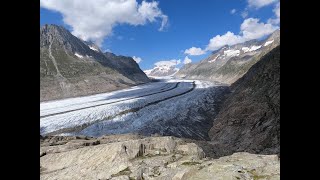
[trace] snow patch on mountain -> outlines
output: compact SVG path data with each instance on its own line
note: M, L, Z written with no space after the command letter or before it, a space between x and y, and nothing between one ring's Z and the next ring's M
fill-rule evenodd
M89 46L89 48L95 51L99 52L99 50L92 46Z
M251 52L257 50L261 48L261 46L255 46L255 45L251 47L249 51Z
M150 70L144 70L143 72L147 75L149 75L151 73L153 69L148 69Z
M246 47L242 47L242 49L244 53L249 52L250 48Z
M75 57L76 56L79 58L83 58L83 56L77 53L75 53Z
M235 50L231 49L229 50L225 50L224 53L225 56L229 56L234 57L235 56L239 56L240 52L240 50Z
M271 44L271 42L272 44L274 40L270 40L272 41L268 41L263 45L266 46L267 46Z
M211 63L215 61L220 55L217 55L215 58L207 62Z

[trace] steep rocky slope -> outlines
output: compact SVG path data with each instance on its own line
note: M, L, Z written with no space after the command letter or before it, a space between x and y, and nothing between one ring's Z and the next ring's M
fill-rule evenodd
M253 153L262 153L271 154L280 153L280 45L264 56L261 60L251 67L247 74L234 83L231 87L232 92L223 104L222 108L214 120L213 126L209 132L209 135L214 143L218 144L224 147L224 153L226 154L241 151L245 151Z
M111 54L105 54L96 46L90 42L86 42L74 36L67 30L61 26L51 25L45 25L40 28L40 101L50 100L85 95L110 91L150 81L131 57L118 56Z
M119 135L115 136L107 136L96 139L85 137L48 137L40 138L40 179L104 179L121 180L138 179L181 180L196 179L200 180L217 179L280 179L280 159L275 155L260 155L245 153L237 153L217 159L213 159L214 156L207 154L210 145L205 142L196 141L171 137L143 137L136 135Z
M217 81L222 83L231 84L244 75L252 65L259 61L261 57L280 44L280 29L272 33L269 37L262 41L255 40L249 41L231 46L226 46L217 51L212 53L209 57L195 64L188 64L181 68L175 75L176 77L190 79L200 79L213 81Z

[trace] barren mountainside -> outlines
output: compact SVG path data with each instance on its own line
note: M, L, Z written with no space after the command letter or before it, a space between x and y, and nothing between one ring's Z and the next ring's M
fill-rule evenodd
M244 151L252 153L275 154L280 154L280 45L264 56L261 60L251 67L247 73L241 78L231 85L231 92L223 104L220 111L213 122L213 126L209 132L209 136L213 142L224 146L224 154L230 154L234 152Z
M217 81L222 83L231 84L244 75L249 69L253 65L261 59L261 57L280 44L280 29L278 29L269 36L269 37L262 41L254 40L249 41L231 46L226 46L214 52L207 58L197 63L193 64L192 63L184 65L175 75L175 77L189 79L200 79L213 81Z
M40 28L40 101L42 101L72 97L92 94L105 92L128 87L134 85L149 82L149 79L139 67L138 65L131 57L117 56L111 53L102 53L97 46L92 43L84 41L74 36L67 30L61 26L53 25L45 25Z

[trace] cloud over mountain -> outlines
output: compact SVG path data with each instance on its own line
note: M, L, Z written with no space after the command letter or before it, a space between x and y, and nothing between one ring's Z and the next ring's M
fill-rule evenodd
M101 45L105 37L111 34L114 27L119 24L127 24L136 26L154 22L161 21L161 25L158 31L162 31L166 27L168 20L168 15L163 14L156 1L148 2L144 1L140 4L135 0L101 0L97 1L79 0L60 0L56 1L48 0L40 0L40 6L47 9L58 12L62 14L64 23L72 27L72 34L84 40L89 40L94 41L97 45Z
M206 50L210 50L211 51L216 50L226 45L230 45L229 46L247 41L249 40L258 39L270 34L275 31L279 27L268 23L259 22L259 19L255 18L249 18L244 20L240 27L240 33L237 35L232 32L228 31L228 32L222 35L217 35L211 39L210 39L209 43L206 48Z

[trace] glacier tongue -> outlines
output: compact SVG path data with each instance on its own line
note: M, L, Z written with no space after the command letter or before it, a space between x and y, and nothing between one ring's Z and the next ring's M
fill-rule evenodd
M107 134L113 134L132 133L137 132L148 135L160 132L177 136L194 137L201 139L206 139L206 130L204 126L208 118L204 118L198 111L208 109L217 100L213 96L219 93L221 87L210 82L202 81L167 79L159 82L119 91L115 92L62 100L43 103L40 104L40 134L45 135L59 135L67 134L93 136L101 136ZM176 125L168 125L173 123ZM167 126L162 124L163 123L167 124Z

